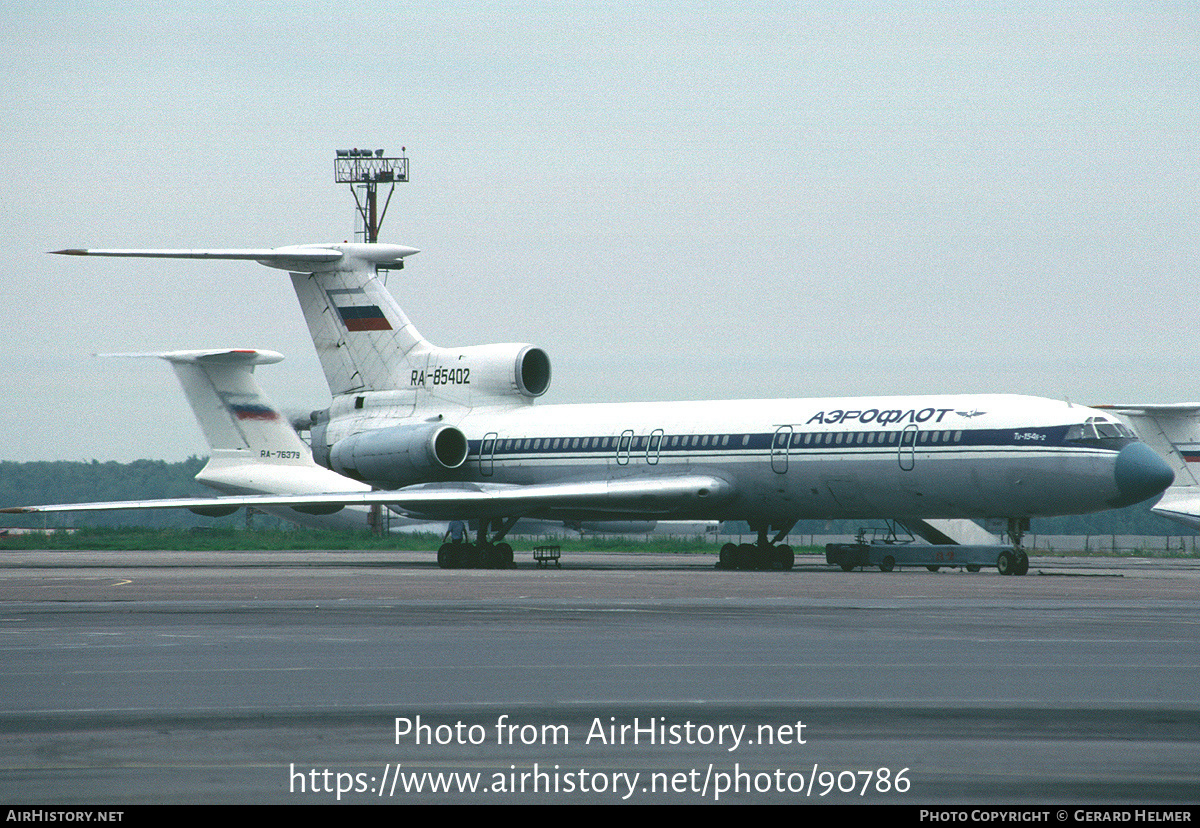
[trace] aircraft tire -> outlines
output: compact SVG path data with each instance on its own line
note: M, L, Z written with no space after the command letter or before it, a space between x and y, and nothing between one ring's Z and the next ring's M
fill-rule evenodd
M454 568L452 550L450 544L442 544L437 553L437 561L439 568L446 569Z
M501 555L493 545L489 544L483 547L480 551L480 564L482 568L489 569L495 569L500 568Z
M927 570L931 572L937 572L940 570L940 566L934 565L927 565Z
M774 547L774 558L778 570L783 571L789 571L793 569L795 561L795 553L790 545L784 544Z
M495 548L499 554L501 567L506 568L512 568L515 566L514 559L514 553L510 544L504 542L495 545Z
M726 543L721 547L716 568L724 570L731 570L737 568L738 547L732 543Z
M482 562L479 548L473 544L463 543L455 544L456 548L456 553L457 567L462 568L480 568Z
M1029 567L1029 562L1028 555L1022 551L1017 555L1014 567L1013 574L1017 576L1023 576L1027 574Z
M979 572L982 568L978 565L967 565L966 568L968 572L975 573Z
M756 569L756 550L754 546L750 544L740 544L737 548L737 568L741 570L752 570Z
M893 556L888 555L883 558L878 568L883 572L891 572L894 570L896 562Z
M1015 556L1009 550L1005 550L999 553L996 566L999 574L1008 576L1013 574L1016 564Z

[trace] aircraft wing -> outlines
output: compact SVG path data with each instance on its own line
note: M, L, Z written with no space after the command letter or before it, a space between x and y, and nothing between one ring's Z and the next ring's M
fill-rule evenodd
M665 515L681 511L693 512L721 504L734 495L734 486L725 479L711 475L685 474L679 475L638 476L620 479L522 485L465 483L423 484L392 490L285 495L255 495L41 505L0 508L0 513L19 514L62 512L187 508L205 514L225 514L242 507L286 506L305 513L329 513L343 506L379 504L396 507L412 516L433 519L478 518L572 514L605 515Z

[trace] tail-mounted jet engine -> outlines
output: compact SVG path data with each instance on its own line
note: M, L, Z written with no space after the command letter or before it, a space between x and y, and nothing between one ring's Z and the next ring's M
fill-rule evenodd
M463 466L469 451L465 435L453 426L429 422L399 425L364 431L329 442L332 424L341 422L341 429L369 427L377 416L430 403L472 405L529 404L549 388L551 373L550 360L544 350L531 345L506 343L460 348L434 348L408 358L408 368L395 387L340 395L328 411L313 412L309 422L314 461L343 475L380 486L395 487L442 479L441 473Z
M492 344L459 348L436 348L428 352L428 359L418 366L410 360L410 385L454 397L456 391L467 392L472 403L483 403L522 399L527 402L545 393L550 384L551 370L549 357L543 349L527 344Z
M456 469L465 463L468 452L468 439L457 427L441 424L420 424L395 426L356 434L338 441L329 451L329 468L352 479L393 486L401 486L436 479L440 472Z

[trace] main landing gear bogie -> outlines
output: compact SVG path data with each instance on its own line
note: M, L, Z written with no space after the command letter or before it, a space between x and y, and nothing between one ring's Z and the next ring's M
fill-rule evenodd
M515 567L513 549L506 542L481 544L460 542L450 542L442 545L437 552L437 561L440 568L447 569L506 569Z
M458 540L453 539L441 546L438 551L437 560L439 567L445 569L473 568L478 569L504 569L515 568L513 549L509 544L501 540L513 527L517 521L517 516L504 519L491 519L479 520L476 524L476 539L474 543L469 542L460 534Z
M727 570L790 571L795 564L795 555L791 546L780 543L795 525L794 521L779 530L773 538L768 537L770 526L763 524L751 525L757 535L757 542L753 544L739 544L727 543L722 546L715 568Z
M791 546L784 544L770 544L763 546L755 544L740 544L726 543L720 550L718 562L715 568L727 570L762 571L788 571L793 568L795 560L794 552Z

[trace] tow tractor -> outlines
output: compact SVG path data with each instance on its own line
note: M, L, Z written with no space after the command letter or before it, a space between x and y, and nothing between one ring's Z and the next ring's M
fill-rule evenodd
M846 572L862 567L877 567L884 572L890 572L899 567L923 566L935 572L944 567L964 568L969 572L979 572L984 566L995 566L1002 575L1024 575L1028 570L1029 563L1027 554L1018 546L994 545L934 544L918 542L913 533L897 522L889 520L886 526L870 529L860 528L853 544L830 543L826 545L826 559L829 564L839 566Z

